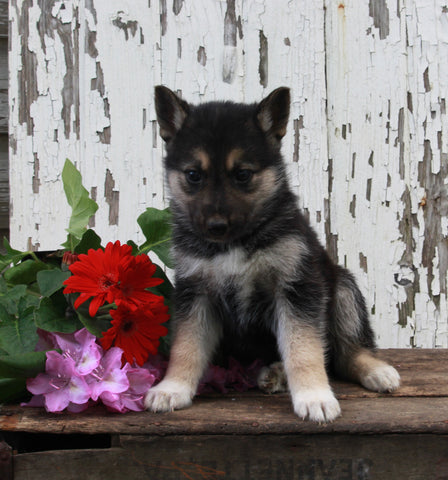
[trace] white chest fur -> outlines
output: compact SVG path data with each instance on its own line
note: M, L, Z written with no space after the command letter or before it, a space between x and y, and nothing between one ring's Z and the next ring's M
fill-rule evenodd
M207 287L211 289L220 289L231 282L236 284L246 292L256 279L263 280L264 276L275 276L281 284L292 280L297 270L297 266L307 251L307 246L297 237L291 236L280 239L271 246L261 249L250 255L241 247L236 247L225 253L219 254L209 259L192 256L183 255L178 251L174 252L176 263L176 272L181 278L197 277L206 282Z

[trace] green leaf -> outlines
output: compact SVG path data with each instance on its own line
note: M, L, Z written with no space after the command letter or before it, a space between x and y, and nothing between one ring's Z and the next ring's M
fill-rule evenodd
M83 187L81 175L71 161L67 159L62 172L62 179L67 200L72 209L72 214L69 223L67 241L62 245L73 252L80 241L87 228L87 225L90 218L98 209L96 202L90 199L88 191Z
M24 378L0 378L0 403L4 403L9 402L23 398L27 391L26 388L26 382Z
M20 310L20 308L22 308L22 312L30 307L35 308L39 305L40 301L40 296L38 296L34 294L27 294L31 291L30 290L29 288L26 295L19 300L19 315L21 315Z
M49 297L57 291L63 287L63 282L72 275L69 271L62 271L56 267L55 269L46 271L42 271L38 272L37 277L37 281L40 291L41 295L45 297Z
M34 315L35 325L43 330L51 332L68 333L72 333L82 328L82 324L81 323L76 315L70 316L66 316L65 313L67 305L62 294L61 297L65 304L60 305L55 301L53 301L49 298L43 298L40 303L39 307L35 310Z
M28 259L23 261L15 266L5 271L3 275L7 283L15 285L22 284L30 284L37 280L36 279L37 273L43 270L47 270L51 267L42 262L30 259Z
M0 271L2 271L11 264L15 265L19 262L24 258L30 254L30 252L22 252L11 248L11 247L6 237L4 237L3 241L4 249L7 253L4 255L0 255Z
M4 280L3 276L0 276L0 295L3 295L7 293L8 289L8 287L5 280Z
M132 247L132 255L136 256L137 255L139 254L139 248L137 244L133 241L128 239L127 244L128 245Z
M137 221L141 228L146 238L146 242L140 247L140 253L148 253L149 251L153 251L167 267L171 268L175 267L170 257L171 235L171 215L169 209L161 210L150 207L138 217Z
M4 307L0 304L0 348L11 355L19 354L34 351L38 338L34 321L34 307L26 307L26 301L23 297L19 302L17 316L10 315Z
M4 293L0 294L0 305L4 306L7 312L12 315L16 315L18 312L18 305L21 298L26 296L27 290L26 285L16 285L9 289Z
M29 352L21 354L11 355L0 355L0 377L11 378L15 378L19 377L26 378L33 377L45 370L46 352L42 351L38 352Z
M101 246L101 239L92 229L88 229L83 235L81 240L75 249L75 253L79 254L82 253L86 254L90 248L91 249L98 250Z
M173 286L171 282L163 270L160 266L156 265L156 271L154 277L163 279L164 281L163 283L157 286L150 289L155 294L164 296L166 299L170 299L173 291Z
M104 332L111 328L111 318L108 314L100 317L91 317L87 315L83 315L77 310L78 317L82 324L86 327L88 331L100 339L102 337Z
M157 245L156 245L151 249L165 265L169 268L174 268L174 263L171 257L171 251L170 240L169 242Z

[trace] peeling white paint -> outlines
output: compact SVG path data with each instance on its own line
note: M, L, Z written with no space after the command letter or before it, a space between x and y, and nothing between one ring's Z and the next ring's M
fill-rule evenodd
M55 0L41 3L49 10L42 12L38 2L10 1L11 50L10 55L10 132L15 148L10 151L11 213L11 243L17 248L56 249L64 240L69 211L64 199L60 175L66 157L76 162L88 191L95 191L100 208L94 218L96 232L105 240L143 240L135 218L149 206L166 206L162 167L162 141L157 137L152 87L162 82L192 102L220 99L255 102L280 84L292 87L291 118L283 149L293 187L318 234L334 256L354 272L367 299L380 347L448 347L447 283L448 243L448 123L446 111L448 92L448 10L445 0L391 0L302 2L257 0L185 0L175 8L170 1L124 0ZM19 115L27 97L31 102L27 122ZM22 91L18 72L27 73L29 91ZM28 13L28 37L18 25ZM22 44L26 45L28 54L22 56Z
M362 1L327 2L327 64L329 119L329 155L333 160L334 181L331 196L331 229L338 237L337 245L339 261L347 263L360 279L367 276L367 301L375 312L373 318L379 344L386 347L401 346L433 347L447 344L442 332L447 330L446 286L447 268L439 262L439 247L447 251L446 226L446 193L437 199L437 185L447 173L447 119L444 104L448 90L446 86L448 43L437 27L446 21L446 5L442 2L406 1L397 3L390 1L382 2L388 9L388 34L383 39ZM409 284L398 286L394 280L404 269L413 271ZM361 250L367 258L368 272L360 268L358 254ZM430 169L424 166L424 156L431 150ZM356 216L348 214L356 197ZM350 128L342 135L342 127L349 124ZM425 258L430 255L431 273ZM429 225L439 224L434 233ZM434 208L434 202L441 202L441 207ZM439 242L432 254L433 242ZM402 312L397 316L397 306Z

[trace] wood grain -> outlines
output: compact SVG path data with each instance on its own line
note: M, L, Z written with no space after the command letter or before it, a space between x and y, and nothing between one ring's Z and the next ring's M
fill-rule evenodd
M250 479L273 480L320 480L324 479L345 480L392 480L403 478L415 480L440 479L446 478L448 462L448 437L427 435L393 436L379 436L321 435L236 437L232 436L207 436L141 437L121 437L120 446L109 449L48 452L17 455L15 459L15 480L46 480L50 470L52 480L78 480L82 474L83 479L94 480L105 478L109 480L121 480L125 474L128 478L149 478L153 480L205 479L212 480L233 480Z
M341 382L334 384L336 393L341 402L342 416L331 424L321 425L299 420L293 413L288 395L266 395L253 391L243 394L197 396L191 408L166 414L153 414L148 412L120 414L109 413L101 407L92 408L81 414L48 414L42 409L24 408L16 406L1 406L0 411L0 430L11 431L68 434L80 433L87 434L181 435L195 434L200 435L212 434L221 435L297 434L336 433L340 434L425 433L448 434L448 350L392 350L379 352L381 357L390 360L399 370L403 380L403 387L392 395L368 392L361 387Z

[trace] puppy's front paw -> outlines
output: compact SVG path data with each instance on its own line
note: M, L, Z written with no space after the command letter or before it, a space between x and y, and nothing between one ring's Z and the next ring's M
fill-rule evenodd
M292 399L295 413L301 418L321 423L330 422L337 418L342 413L339 404L330 388L327 389L304 390L296 393Z
M382 364L384 365L379 365L374 368L366 375L361 379L361 382L364 387L370 390L380 392L391 392L397 389L400 385L400 376L394 367L387 364Z
M167 412L188 407L191 406L193 394L191 389L186 384L172 380L164 380L148 391L145 398L145 408L153 412Z

